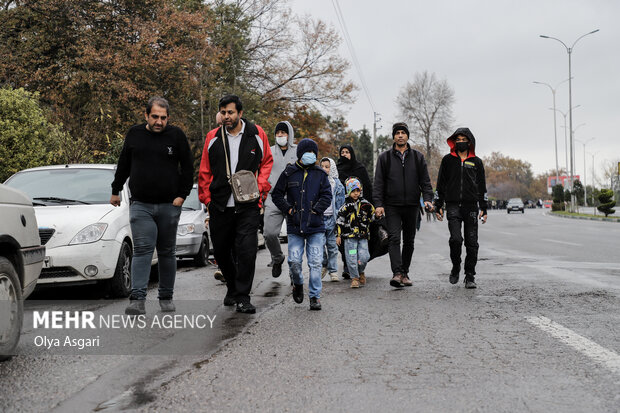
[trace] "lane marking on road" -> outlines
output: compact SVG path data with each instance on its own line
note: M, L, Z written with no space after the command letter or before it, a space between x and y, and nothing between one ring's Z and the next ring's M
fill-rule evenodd
M500 231L495 231L496 233L512 236L516 236L516 234L515 233Z
M550 239L542 239L540 240L545 241L557 243L567 245L576 246L581 247L583 245L579 244L570 242L554 240Z
M527 321L585 355L596 362L601 364L614 373L620 375L620 355L610 350L603 347L598 344L547 318L542 316L536 317L526 317Z

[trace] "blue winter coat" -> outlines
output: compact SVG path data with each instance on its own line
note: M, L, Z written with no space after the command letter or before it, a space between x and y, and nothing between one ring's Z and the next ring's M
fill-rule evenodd
M296 163L288 165L280 176L272 193L272 199L274 203L287 217L287 230L288 234L307 235L325 231L323 219L323 213L330 206L332 199L331 187L326 173L319 167L315 165L305 168ZM288 213L292 208L292 214Z

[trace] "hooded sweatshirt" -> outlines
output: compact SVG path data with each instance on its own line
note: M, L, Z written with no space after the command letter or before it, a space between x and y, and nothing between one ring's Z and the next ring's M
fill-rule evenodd
M328 175L328 177L332 191L332 202L330 206L325 210L324 215L329 216L333 216L340 208L344 202L344 197L345 191L344 187L340 181L337 167L335 161L331 158L326 157L326 158L321 159L321 163L326 159L330 161L330 169Z
M476 140L472 132L467 128L459 128L446 140L450 148L450 153L444 156L441 163L438 175L435 199L435 207L438 209L443 208L444 202L453 203L477 204L481 211L487 211L487 194L485 176L485 172L482 160L475 155ZM460 135L468 137L470 144L467 158L462 161L455 149L455 138Z
M271 189L270 193L272 192L280 176L288 164L293 164L297 161L296 150L297 145L294 144L294 130L291 124L287 121L277 123L276 128L281 124L287 125L288 133L288 147L285 154L277 143L271 147L271 151L273 159L273 166L269 178L269 182L271 185ZM274 131L274 138L275 136L275 129Z
M339 154L343 148L347 148L351 155L351 159L344 157L339 157L337 164L339 178L343 186L347 178L352 177L358 178L362 184L363 188L363 197L369 200L373 199L372 183L370 179L367 171L363 164L356 159L355 151L352 146L347 144L340 147Z

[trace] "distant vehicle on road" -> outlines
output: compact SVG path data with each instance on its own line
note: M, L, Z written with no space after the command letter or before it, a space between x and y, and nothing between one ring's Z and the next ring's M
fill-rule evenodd
M37 285L61 286L90 283L101 283L106 287L103 291L115 297L127 297L131 290L131 265L133 245L129 222L129 191L127 183L121 192L121 206L115 207L110 204L111 184L114 178L116 165L96 164L74 164L37 167L21 171L8 178L5 184L25 192L33 201L42 244L46 246L46 257ZM151 263L157 263L156 252Z
M546 200L544 201L543 202L543 207L546 208L551 208L553 202L550 200Z
M525 207L523 201L519 198L513 198L508 201L506 209L507 209L507 213L510 214L511 211L521 211L521 213L525 213L524 212Z
M0 185L0 361L10 358L16 347L21 333L23 316L23 300L31 294L35 287L41 271L45 256L45 247L41 245L36 217L32 203L26 194L4 185Z

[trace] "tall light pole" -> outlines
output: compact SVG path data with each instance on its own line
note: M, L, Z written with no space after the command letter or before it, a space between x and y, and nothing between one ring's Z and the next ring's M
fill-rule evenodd
M563 115L564 121L564 125L563 127L565 131L564 133L565 137L565 171L567 175L569 172L569 165L568 158L569 152L567 134L567 127L566 120L568 113L569 112L565 112L558 110L560 109L555 109L556 112L558 112ZM577 105L572 107L575 109L581 106L582 105ZM552 108L550 108L550 110L555 110Z
M596 209L594 199L594 181L595 177L594 166L594 158L598 151L593 153L588 153L591 155L592 159L591 168L592 176L591 181L592 179L591 192L591 203L594 208L594 213L596 216Z
M562 41L554 37L543 35L539 36L546 39L552 39L557 41L561 43L565 48L567 52L568 56L568 68L569 90L569 121L570 141L571 163L570 179L572 182L574 170L573 159L573 130L572 126L573 122L572 113L572 75L571 58L572 52L577 42L584 37L588 35L593 34L599 31L599 29L596 29L581 36L575 40L575 41L570 48ZM575 211L574 210L574 195L571 195L571 212Z
M593 140L597 138L593 137L589 139L584 141L578 139L574 139L579 142L583 145L583 150L584 154L583 158L584 164L584 177L583 182L584 186L584 190L587 183L586 174L586 145Z
M374 175L374 171L376 167L378 147L377 137L376 135L377 129L381 129L381 126L377 127L377 123L381 121L380 114L376 112L373 112L373 152L372 156L373 164L373 177Z
M538 84L547 86L551 90L553 99L554 131L555 154L556 174L556 184L558 183L559 177L559 169L558 154L557 135L556 110L556 90L558 86L569 80L567 79L557 84L554 89L550 84L542 82L533 81L534 84Z

